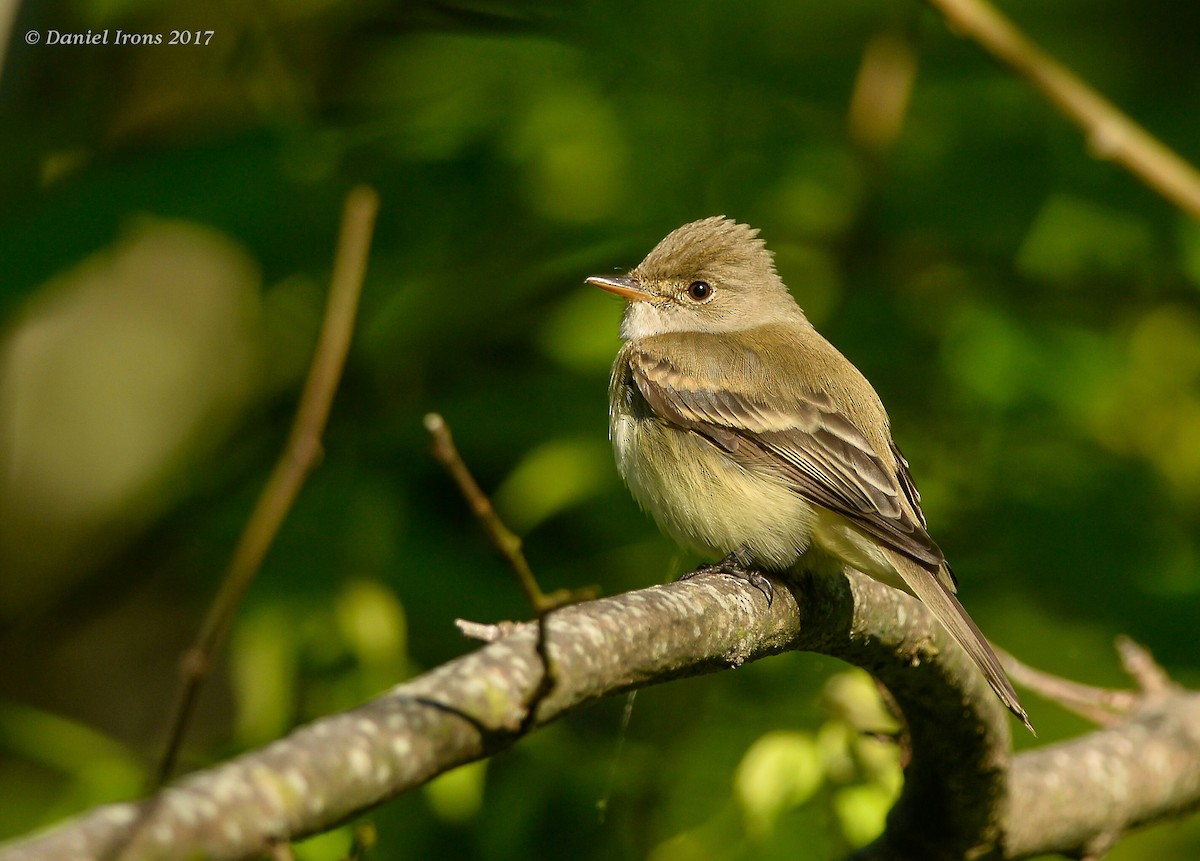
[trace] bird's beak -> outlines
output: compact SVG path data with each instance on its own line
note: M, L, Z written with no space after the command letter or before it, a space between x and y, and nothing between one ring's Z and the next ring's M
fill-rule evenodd
M627 276L622 277L593 276L586 279L586 283L592 285L630 301L649 301L657 298L655 294L646 289L635 279Z

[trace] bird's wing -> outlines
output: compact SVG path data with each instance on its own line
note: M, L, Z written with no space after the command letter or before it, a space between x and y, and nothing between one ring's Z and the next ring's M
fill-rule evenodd
M741 393L717 390L682 370L663 357L634 349L629 354L630 371L638 390L658 418L704 436L748 469L772 472L791 484L795 491L807 499L846 518L890 548L935 573L945 565L944 555L926 531L917 493L898 450L895 469L883 460L860 430L823 393L809 392L780 406L768 406Z
M927 529L926 519L920 504L920 494L915 485L910 474L908 461L894 441L889 441L889 445L896 464L896 475L904 495L908 501L911 510L919 522L921 529ZM958 583L957 575L944 559L941 568L944 575L939 575L939 579L950 592L956 592ZM985 668L985 674L991 672Z
M920 494L911 477L908 462L894 441L890 441L889 445L893 456L897 464L896 473L901 489L908 500L914 513L918 519L922 528L927 528L926 520L920 505Z

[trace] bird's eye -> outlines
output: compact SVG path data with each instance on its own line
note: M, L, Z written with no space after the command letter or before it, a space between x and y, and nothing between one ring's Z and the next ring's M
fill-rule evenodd
M701 302L710 298L713 294L713 287L707 282L702 280L698 280L690 283L687 289L687 295L694 301Z

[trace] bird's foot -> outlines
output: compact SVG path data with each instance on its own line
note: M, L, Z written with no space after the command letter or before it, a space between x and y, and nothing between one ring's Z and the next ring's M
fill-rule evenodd
M701 566L694 570L681 575L678 579L682 581L691 579L702 574L722 573L743 581L756 589L767 599L768 608L773 604L774 588L772 583L762 572L743 563L736 552L731 552L720 562Z

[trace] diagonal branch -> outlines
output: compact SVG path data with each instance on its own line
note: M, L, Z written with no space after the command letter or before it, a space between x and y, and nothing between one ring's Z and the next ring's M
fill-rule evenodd
M1017 685L1033 691L1054 702L1062 708L1103 727L1117 726L1125 721L1130 713L1141 702L1137 692L1101 688L1076 682L1029 666L1006 653L1000 652L1001 661L1011 680Z
M452 477L476 518L498 552L511 569L532 608L539 618L558 607L595 597L596 590L592 588L577 590L560 589L548 594L542 591L523 553L521 538L511 531L498 515L491 501L479 486L458 451L444 418L439 413L428 413L423 420L431 438L431 453Z
M202 857L221 859L252 857L271 841L320 832L446 770L505 748L519 739L525 725L540 726L598 698L682 676L711 672L791 649L811 649L839 655L868 667L889 685L909 719L914 751L904 806L944 812L943 828L927 829L926 839L942 838L960 847L996 838L996 797L1003 789L1008 739L1006 716L962 653L946 645L931 619L909 597L864 578L815 578L778 593L771 607L744 584L716 574L696 579L563 608L546 618L546 646L556 668L556 686L538 701L532 722L523 711L542 676L535 624L521 625L507 637L412 680L357 710L318 721L259 751L180 780L147 802L113 805L88 813L44 836L0 853L4 861L63 857L96 858L118 845L124 860Z
M984 0L925 0L941 13L952 31L974 40L997 59L1025 78L1067 117L1084 131L1091 151L1098 157L1112 160L1127 169L1143 182L1195 219L1200 221L1200 173L1183 159L1063 65L1023 35L1014 24Z
M160 785L171 776L202 686L241 603L307 477L321 457L321 440L351 341L379 200L375 190L361 185L351 190L346 196L328 300L318 343L287 443L265 485L233 553L223 579L194 644L186 652L181 663L181 681L168 729L168 739L158 768L157 781Z
M517 625L507 636L395 688L358 709L313 722L278 742L172 784L147 801L99 807L39 836L0 849L0 861L102 858L116 848L121 859L251 858L276 841L321 832L449 769L509 747L530 731L596 699L684 676L714 672L791 649L817 650L864 666L886 684L905 716L913 750L902 797L892 812L885 836L858 856L865 859L1024 858L1047 851L1093 851L1127 827L1158 819L1200 804L1200 695L1173 689L1132 715L1128 724L1019 756L1009 771L1009 719L969 661L913 599L859 575L809 578L777 592L769 608L758 592L719 574L561 608L544 620L546 647L557 668L555 687L538 701L531 721L524 711L543 674L536 624Z

